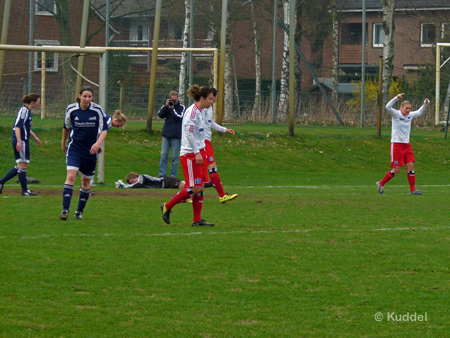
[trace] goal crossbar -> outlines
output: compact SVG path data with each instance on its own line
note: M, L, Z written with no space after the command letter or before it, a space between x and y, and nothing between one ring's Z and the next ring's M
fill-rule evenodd
M108 75L106 71L107 67L107 57L104 57L107 51L153 51L153 47L96 47L90 46L86 47L64 46L42 46L16 45L0 44L0 79L3 75L3 70L5 51L22 51L27 52L56 53L71 53L83 55L84 54L96 54L100 56L99 73L99 99L98 103L103 107L106 107L107 98L106 87L107 87ZM218 60L219 54L217 48L157 48L158 51L185 52L208 52L213 53L213 64L214 68L213 77L213 84L217 89L218 79ZM104 151L99 155L98 168L98 183L104 183Z

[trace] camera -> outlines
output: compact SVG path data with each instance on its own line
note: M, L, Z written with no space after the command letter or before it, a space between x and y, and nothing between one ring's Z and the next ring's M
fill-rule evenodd
M175 101L173 100L169 100L168 106L169 105L171 107L173 107L175 105Z

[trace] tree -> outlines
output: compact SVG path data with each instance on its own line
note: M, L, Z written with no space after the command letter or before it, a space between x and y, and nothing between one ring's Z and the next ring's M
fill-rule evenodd
M254 34L255 50L255 98L253 107L252 112L253 120L256 120L256 116L261 110L261 80L262 76L261 71L261 41L259 31L259 26L257 20L257 16L255 12L255 7L254 0L250 0L251 14L251 18L253 29Z
M390 83L392 75L393 68L394 48L394 30L395 32L394 17L396 4L396 0L382 0L381 2L383 10L383 25L384 33L383 56L383 67L382 86L383 106L385 106L388 101L389 97L389 91Z
M180 102L185 103L185 96L186 90L185 86L187 70L187 52L183 52L181 58L180 65L179 84L179 88L178 93ZM190 0L185 0L185 21L183 37L183 48L187 48L189 45L189 35L191 23L190 20L190 10L191 12L190 4Z

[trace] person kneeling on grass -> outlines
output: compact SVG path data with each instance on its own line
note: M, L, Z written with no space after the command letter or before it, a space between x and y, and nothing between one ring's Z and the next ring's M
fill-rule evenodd
M162 176L154 177L149 175L143 174L138 174L131 171L126 177L126 182L129 184L125 184L123 181L119 180L115 183L116 188L151 188L162 189L166 188L173 189L184 189L185 182L176 178L171 176L161 177Z

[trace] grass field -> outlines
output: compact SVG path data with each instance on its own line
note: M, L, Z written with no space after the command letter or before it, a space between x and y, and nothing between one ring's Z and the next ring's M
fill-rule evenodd
M137 128L110 131L107 139L105 184L94 186L95 195L90 198L82 221L60 221L62 186L65 176L64 156L60 148L61 130L55 127L39 130L42 147L33 146L28 175L39 179L42 183L30 187L40 195L34 198L21 197L18 184L9 181L0 198L0 337L385 337L448 337L450 277L448 264L450 235L449 214L450 193L448 141L435 132L414 131L411 140L416 156L417 187L424 196L410 196L405 170L386 185L384 197L377 193L375 183L389 170L389 137L377 138L347 131L343 135L320 129L306 131L293 138L279 135L225 135L214 139L219 171L227 192L240 194L237 200L221 205L214 190L207 189L202 217L217 224L214 228L193 229L191 205L183 204L175 206L170 227L162 221L159 205L175 195L175 190L117 190L113 183L131 171L154 175L158 172L160 143L159 132L151 134ZM77 200L74 196L71 217ZM3 159L15 165L12 158Z

